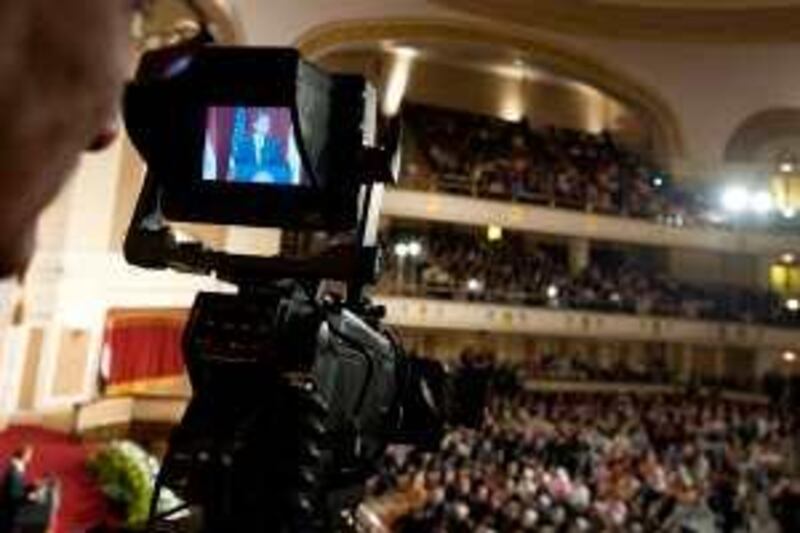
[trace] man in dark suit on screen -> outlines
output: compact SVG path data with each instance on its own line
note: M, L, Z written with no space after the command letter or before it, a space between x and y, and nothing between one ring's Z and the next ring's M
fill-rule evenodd
M293 175L281 142L272 134L272 127L270 115L265 111L258 111L252 122L249 131L235 139L232 157L232 176L235 181L257 183L282 184L294 184Z
M10 533L14 531L17 517L24 506L31 502L34 489L25 482L25 471L33 456L33 447L25 446L16 451L13 455L0 483L0 533Z

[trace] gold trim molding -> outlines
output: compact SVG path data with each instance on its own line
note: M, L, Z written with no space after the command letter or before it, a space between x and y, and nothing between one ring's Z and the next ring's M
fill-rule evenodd
M800 132L800 109L796 108L787 107L767 109L753 114L740 123L726 144L724 158L726 162L737 163L756 163L755 158L759 150L770 142L784 138L797 137Z
M596 59L559 45L509 31L507 28L448 19L362 19L331 23L313 28L299 37L295 43L305 56L313 58L335 50L358 46L372 46L384 42L396 42L406 44L417 42L433 43L438 42L449 43L460 42L493 46L514 50L522 54L533 64L587 83L605 91L651 118L656 132L657 151L664 164L669 164L672 159L683 157L685 153L685 144L680 123L675 113L663 98L652 89Z
M497 20L576 35L645 41L750 43L759 42L800 42L800 5L759 5L758 0L752 0L747 7L716 6L709 5L692 7L648 5L594 1L570 2L562 0L436 0L430 0L435 4L458 11Z

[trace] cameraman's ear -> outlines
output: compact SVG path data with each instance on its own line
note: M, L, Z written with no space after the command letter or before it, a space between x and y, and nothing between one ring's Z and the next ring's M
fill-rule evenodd
M85 151L92 152L99 152L109 147L117 138L119 134L119 127L117 121L105 125L95 136Z

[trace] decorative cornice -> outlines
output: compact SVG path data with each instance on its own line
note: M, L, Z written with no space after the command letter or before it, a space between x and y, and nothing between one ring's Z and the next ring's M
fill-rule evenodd
M459 42L490 45L514 50L527 58L531 63L587 83L601 89L654 119L659 151L665 161L684 156L685 150L684 140L679 122L674 112L662 97L650 88L597 59L566 47L511 31L495 25L474 23L450 19L415 18L390 19L362 19L326 24L309 30L297 39L296 46L308 57L318 57L335 50L362 45L375 45L382 42L414 43L419 42Z
M753 0L748 7L736 7L721 5L703 7L644 5L593 1L569 2L561 0L452 0L431 0L431 2L455 10L492 19L577 35L645 41L713 42L736 43L771 42L800 42L800 5L769 6L759 5L757 0Z

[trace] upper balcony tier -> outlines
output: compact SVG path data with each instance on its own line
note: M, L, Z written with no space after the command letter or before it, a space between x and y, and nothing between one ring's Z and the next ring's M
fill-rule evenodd
M384 203L383 213L388 216L479 226L497 225L518 231L658 247L700 249L714 251L776 257L781 254L800 250L800 234L725 229L706 226L673 226L650 220L587 212L511 201L469 197L464 195L401 189L392 189L387 192Z
M409 103L402 114L405 127L401 187L421 192L392 191L386 205L386 214L458 223L495 224L518 230L652 246L690 248L773 256L800 250L795 211L778 208L778 202L767 184L755 191L729 190L730 194L689 183L679 183L649 159L647 146L635 146L618 134L608 131L596 133L537 125L524 120L512 123L492 117Z

